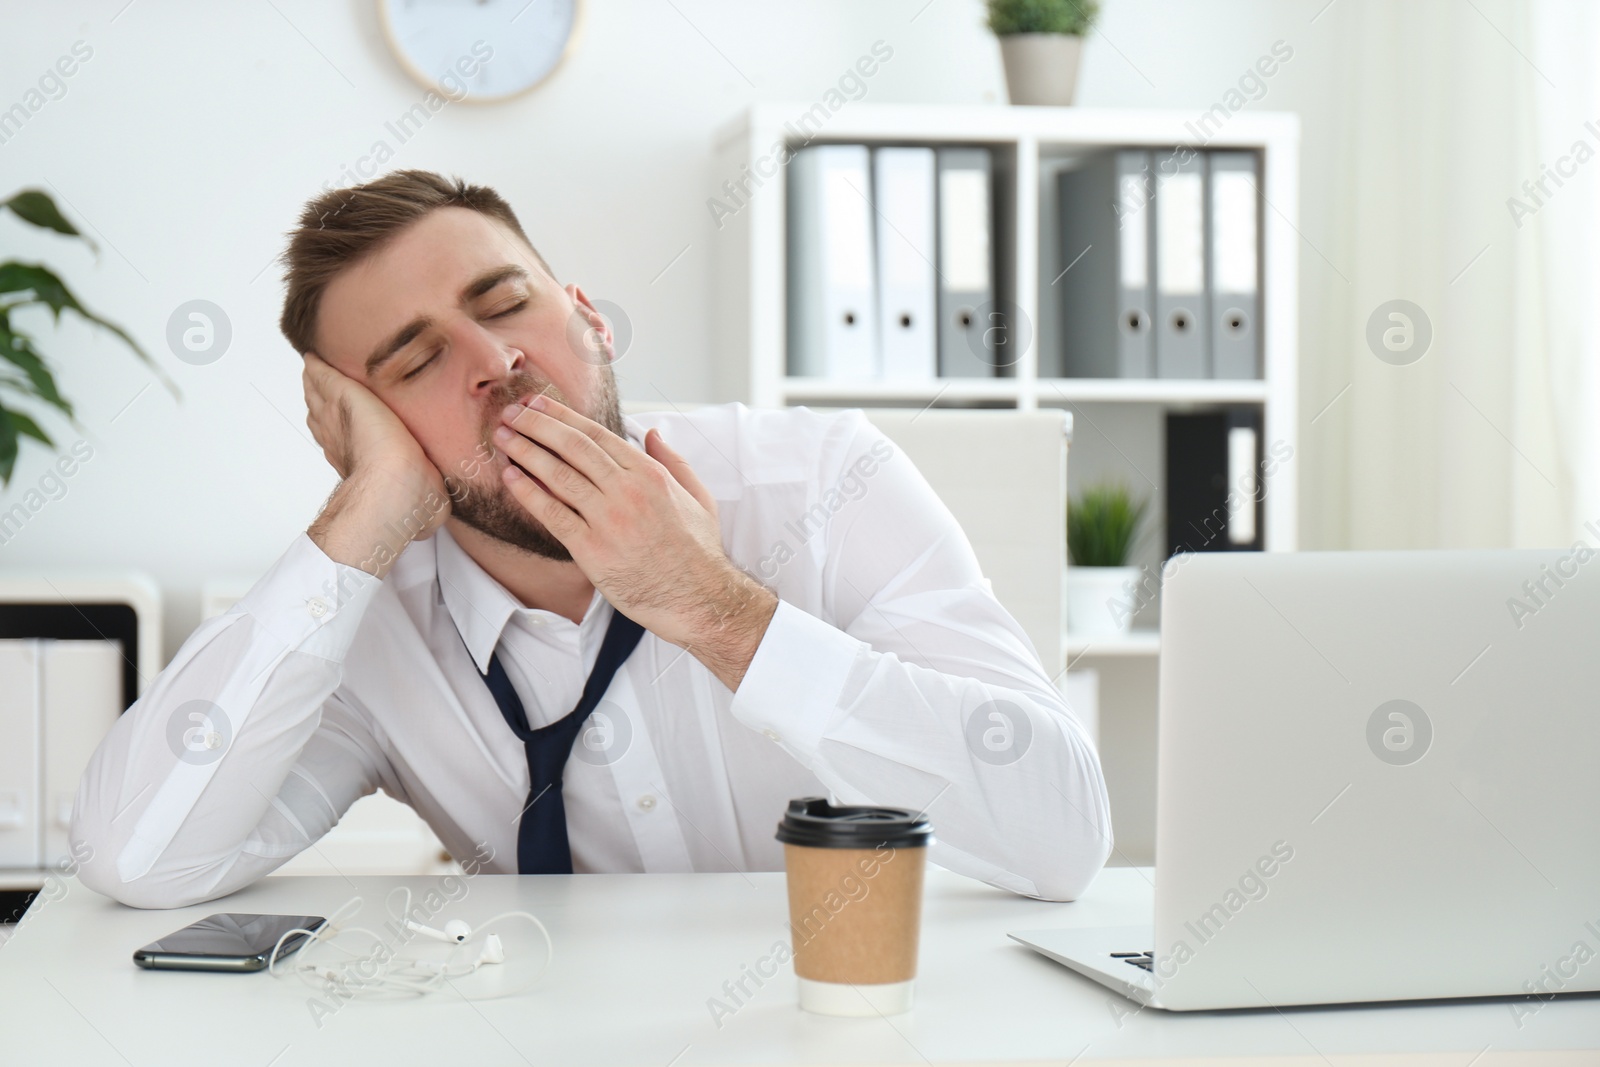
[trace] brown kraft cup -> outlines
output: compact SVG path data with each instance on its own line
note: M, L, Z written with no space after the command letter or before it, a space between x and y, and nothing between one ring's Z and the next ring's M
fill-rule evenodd
M794 968L799 982L799 1007L818 1014L861 1016L900 1013L911 1009L919 941L922 891L927 848L933 837L932 825L920 812L890 807L832 805L823 797L792 799L775 835L784 844Z

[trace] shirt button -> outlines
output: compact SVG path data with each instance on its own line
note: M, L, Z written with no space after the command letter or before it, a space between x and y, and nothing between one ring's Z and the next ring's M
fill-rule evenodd
M320 597L313 597L307 603L307 609L310 615L314 618L320 618L327 614L330 609L330 607L326 600Z
M639 809L646 812L653 810L656 805L656 797L646 794L638 798L636 802Z
M765 728L762 732L764 736L775 742L781 741L780 735L774 730L770 728Z

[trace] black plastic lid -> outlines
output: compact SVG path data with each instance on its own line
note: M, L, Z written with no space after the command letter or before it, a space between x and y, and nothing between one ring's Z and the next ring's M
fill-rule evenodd
M922 813L902 808L870 806L833 806L823 797L791 799L775 836L782 843L821 848L856 849L924 847L932 840L933 826Z

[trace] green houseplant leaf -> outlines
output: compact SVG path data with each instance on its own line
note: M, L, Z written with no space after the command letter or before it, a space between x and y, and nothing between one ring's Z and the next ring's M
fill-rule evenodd
M0 310L0 358L25 374L25 379L0 378L0 384L31 394L56 408L70 419L74 414L70 402L61 395L51 372L38 353L32 350L30 339L25 335L13 332L10 327L9 316L4 310Z
M1148 505L1148 499L1135 501L1125 485L1103 484L1087 488L1069 504L1066 517L1069 558L1074 565L1090 567L1118 567L1127 565Z
M9 352L0 351L0 357L22 365L27 377L20 379L13 376L0 377L0 386L35 397L54 407L70 420L76 417L69 400L59 393L52 374L32 352L14 350Z
M50 307L57 321L64 310L70 310L87 320L111 331L133 350L136 354L176 396L176 387L138 343L119 326L86 309L55 274L41 265L10 261L0 264L0 294L30 291L31 297L6 305L8 309L33 303L42 303Z
M9 209L20 218L36 226L53 230L64 235L77 236L93 247L93 242L83 235L62 215L48 195L38 190L23 190L0 204Z
M177 387L142 347L123 328L88 309L57 274L44 265L10 260L0 263L0 398L8 393L42 402L71 420L75 418L73 406L61 393L49 363L34 345L32 337L18 329L10 313L15 309L35 305L48 306L57 324L65 310L113 333L150 369L176 399L180 395ZM46 193L28 188L0 202L0 206L27 224L81 240L93 248L94 244L65 217ZM10 482L23 436L54 448L54 442L30 414L0 402L0 488Z
M988 26L998 37L1023 33L1054 33L1083 37L1097 20L1099 12L1099 0L988 0Z
M54 445L49 436L26 414L0 405L0 483L9 482L18 454L21 435L31 437L50 447Z

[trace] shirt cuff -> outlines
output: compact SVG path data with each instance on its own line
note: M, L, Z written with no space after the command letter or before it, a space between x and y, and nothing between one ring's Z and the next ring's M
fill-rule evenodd
M245 613L280 642L285 651L303 651L334 662L342 661L357 632L365 610L382 585L381 580L361 569L332 561L306 533L301 533L263 578L234 606L233 613Z
M730 711L739 722L759 731L808 763L817 753L822 736L835 717L847 677L866 644L826 622L781 599L734 696Z

